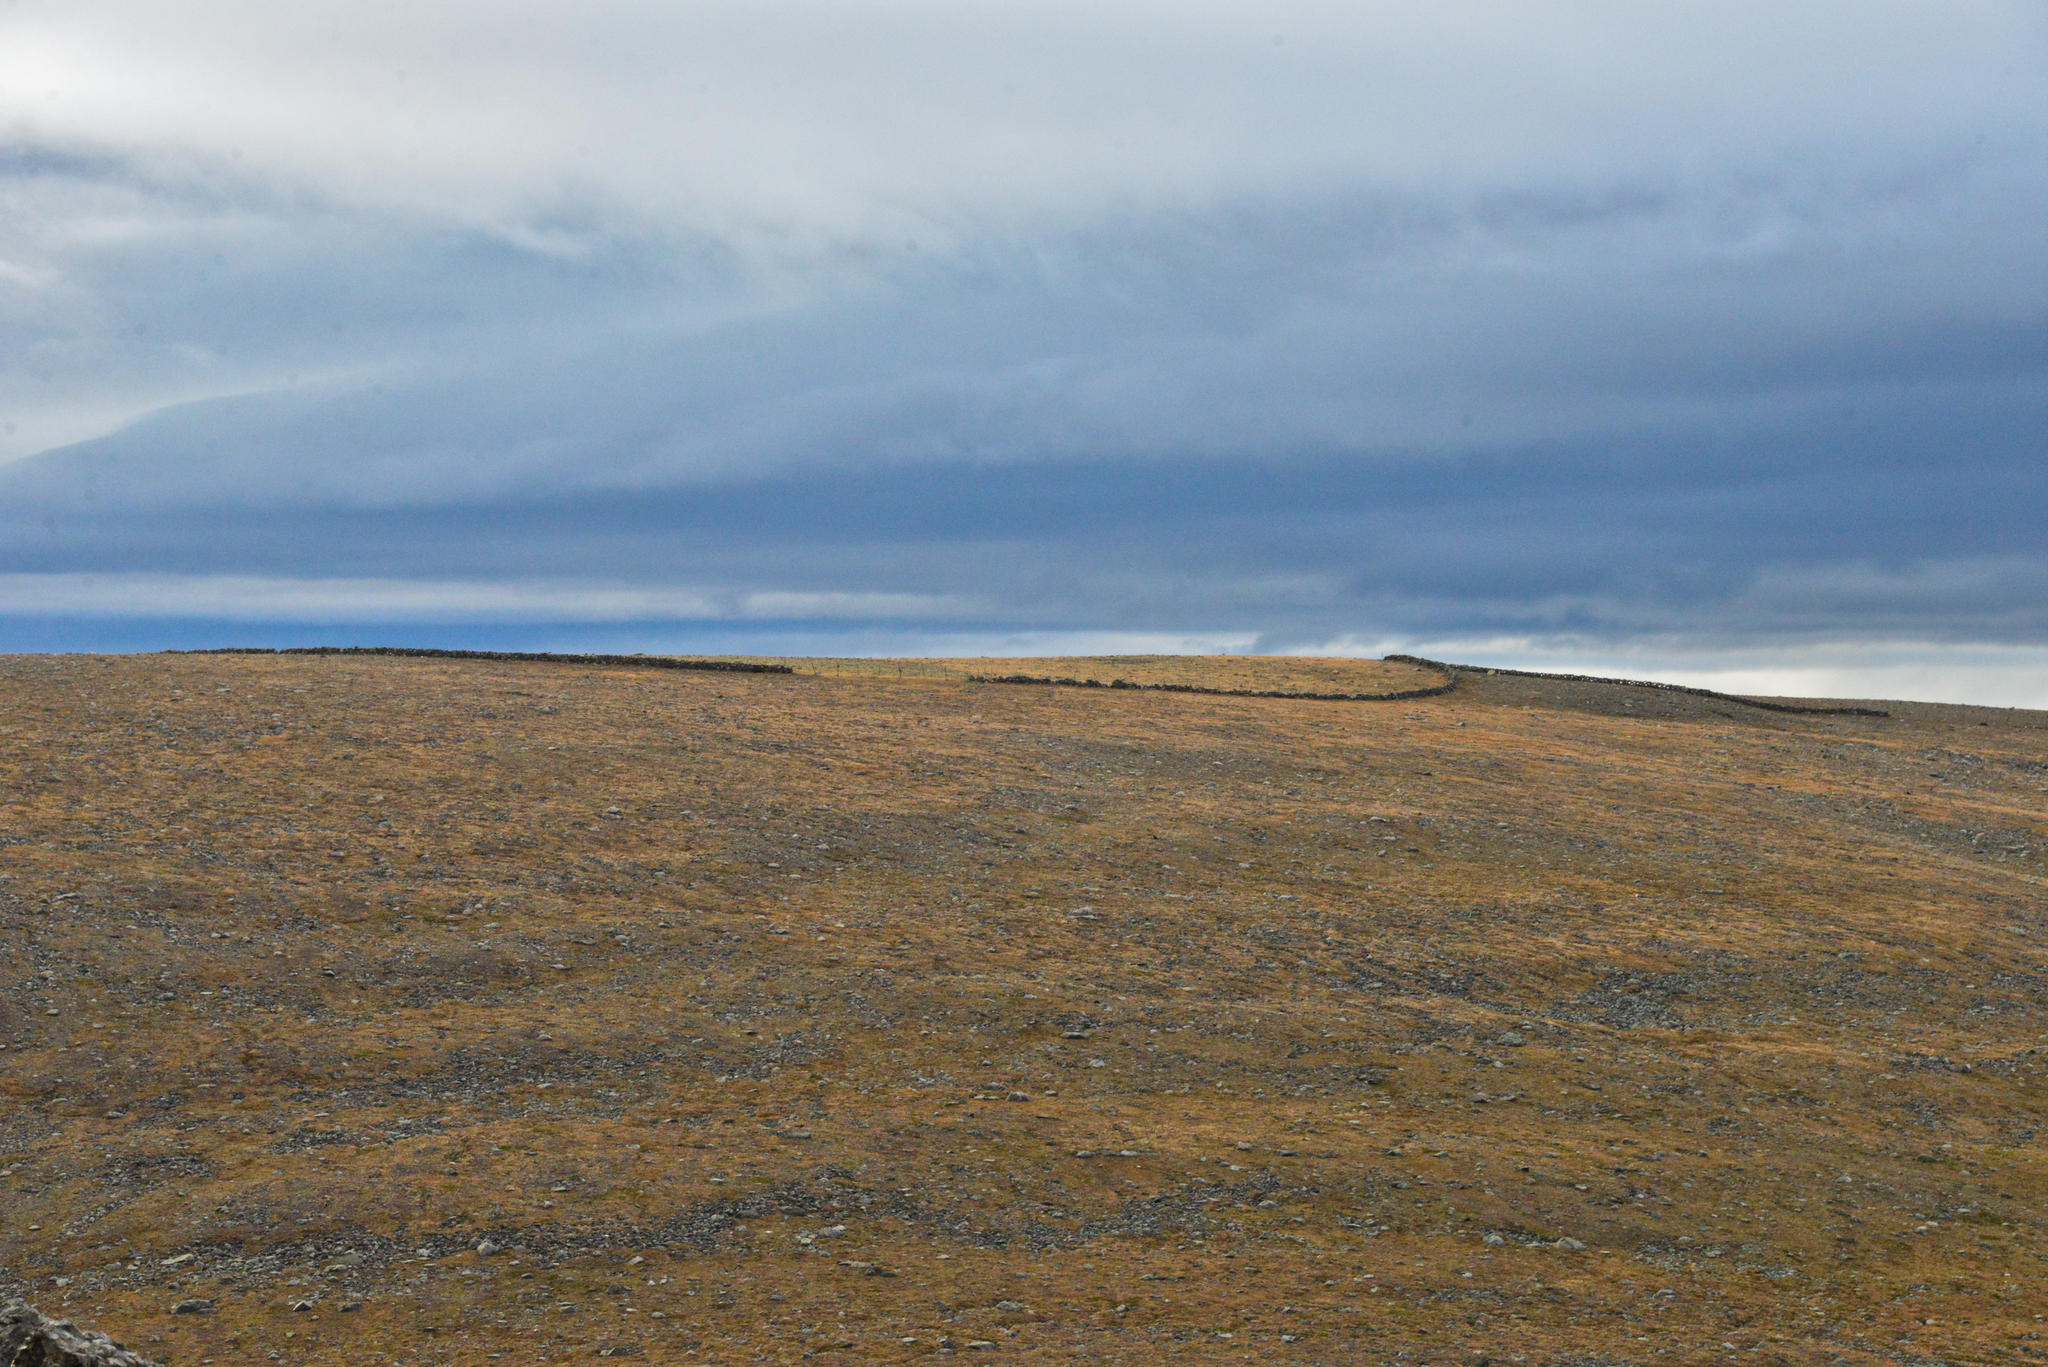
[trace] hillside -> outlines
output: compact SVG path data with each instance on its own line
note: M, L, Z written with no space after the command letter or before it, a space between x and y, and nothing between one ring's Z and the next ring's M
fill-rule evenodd
M1006 673L1263 690L1386 692L1432 682L1414 664L1275 660L797 662L785 676L534 662L331 656L0 657L0 1287L166 1361L447 1364L635 1355L651 1362L1078 1362L1939 1363L2048 1361L2048 969L2048 714L1886 703L1881 717L1807 715L1624 685L1468 674L1441 697L1351 703L971 682Z

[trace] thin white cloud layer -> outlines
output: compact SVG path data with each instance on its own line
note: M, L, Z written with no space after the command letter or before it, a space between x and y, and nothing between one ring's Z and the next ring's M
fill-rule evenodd
M1682 665L1656 670L1643 677L1748 696L1834 699L1899 700L2048 710L2048 650L2017 650L1998 655L1991 652L1916 649L1908 645L1895 648L1878 659L1826 659L1821 663L1790 662L1732 670L1709 662L1689 669Z
M990 222L1015 228L1361 184L1460 193L1657 173L1674 182L1714 179L1733 169L1858 176L1952 151L2031 103L2044 22L2038 6L1993 0L1760 3L1357 4L1288 0L1254 7L1207 0L911 0L855 5L808 0L651 0L243 4L27 0L0 18L0 119L45 141L275 181L335 201L517 226L586 195L650 223L777 248L900 241L905 232L952 236Z
M886 657L961 658L1039 658L1126 655L1198 655L1244 653L1256 643L1251 633L1195 632L1099 631L1020 631L928 632L864 644L857 654Z
M1896 642L1878 645L1818 643L1772 652L1745 650L1708 654L1505 652L1481 652L1493 663L1514 667L1669 682L1747 696L1922 701L2048 709L2048 648L1933 647L1926 643Z
M1769 649L1742 647L1704 651L1661 644L1622 648L1595 643L1508 637L1427 639L1341 637L1300 647L1293 655L1378 659L1396 651L1468 665L1670 683L1750 697L1914 701L2048 710L2048 647L1957 646L1933 642L1806 642Z
M625 622L956 618L986 607L970 600L933 595L829 592L757 591L503 580L485 582L107 573L0 574L0 615L143 618L208 618L229 621L349 622L363 625L409 623Z

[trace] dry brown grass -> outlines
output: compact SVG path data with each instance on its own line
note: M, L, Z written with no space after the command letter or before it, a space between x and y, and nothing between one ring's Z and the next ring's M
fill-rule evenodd
M1540 680L1482 679L1428 701L1355 705L967 684L996 662L854 662L773 678L468 661L202 657L0 659L0 1286L178 1362L548 1361L631 1349L656 1362L913 1362L949 1349L1026 1362L2038 1362L2048 1109L2042 1085L2048 720L2037 714L1906 707L1892 721L1774 716L1706 700ZM1028 662L1020 670L1250 688L1390 678L1394 665L1228 660ZM218 1314L169 1316L184 1296L212 1298Z

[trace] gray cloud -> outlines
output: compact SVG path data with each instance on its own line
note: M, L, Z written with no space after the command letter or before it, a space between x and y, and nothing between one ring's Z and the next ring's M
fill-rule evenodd
M1279 645L1442 637L1696 648L1831 641L2042 644L2043 431L2048 431L2048 22L2033 5L1495 6L904 4L857 12L823 4L274 6L13 5L0 23L0 463L0 622L87 620L606 622L763 621L769 604L848 633L1148 632Z

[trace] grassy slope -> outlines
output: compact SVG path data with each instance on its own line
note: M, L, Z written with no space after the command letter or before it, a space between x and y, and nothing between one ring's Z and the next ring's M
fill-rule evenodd
M1008 1361L1673 1361L1852 1362L2039 1360L2048 1172L2042 937L2048 933L2048 717L1970 709L1902 708L1892 721L1781 717L1699 699L1527 679L1472 679L1448 697L1393 704L1312 703L969 685L921 663L770 678L473 662L188 657L0 659L0 1286L179 1363L277 1353L296 1363L538 1361L634 1347L656 1362L909 1361L982 1342ZM1171 681L1382 688L1398 666L1233 662L1145 664ZM214 1299L216 1315L169 1316L184 1296Z

